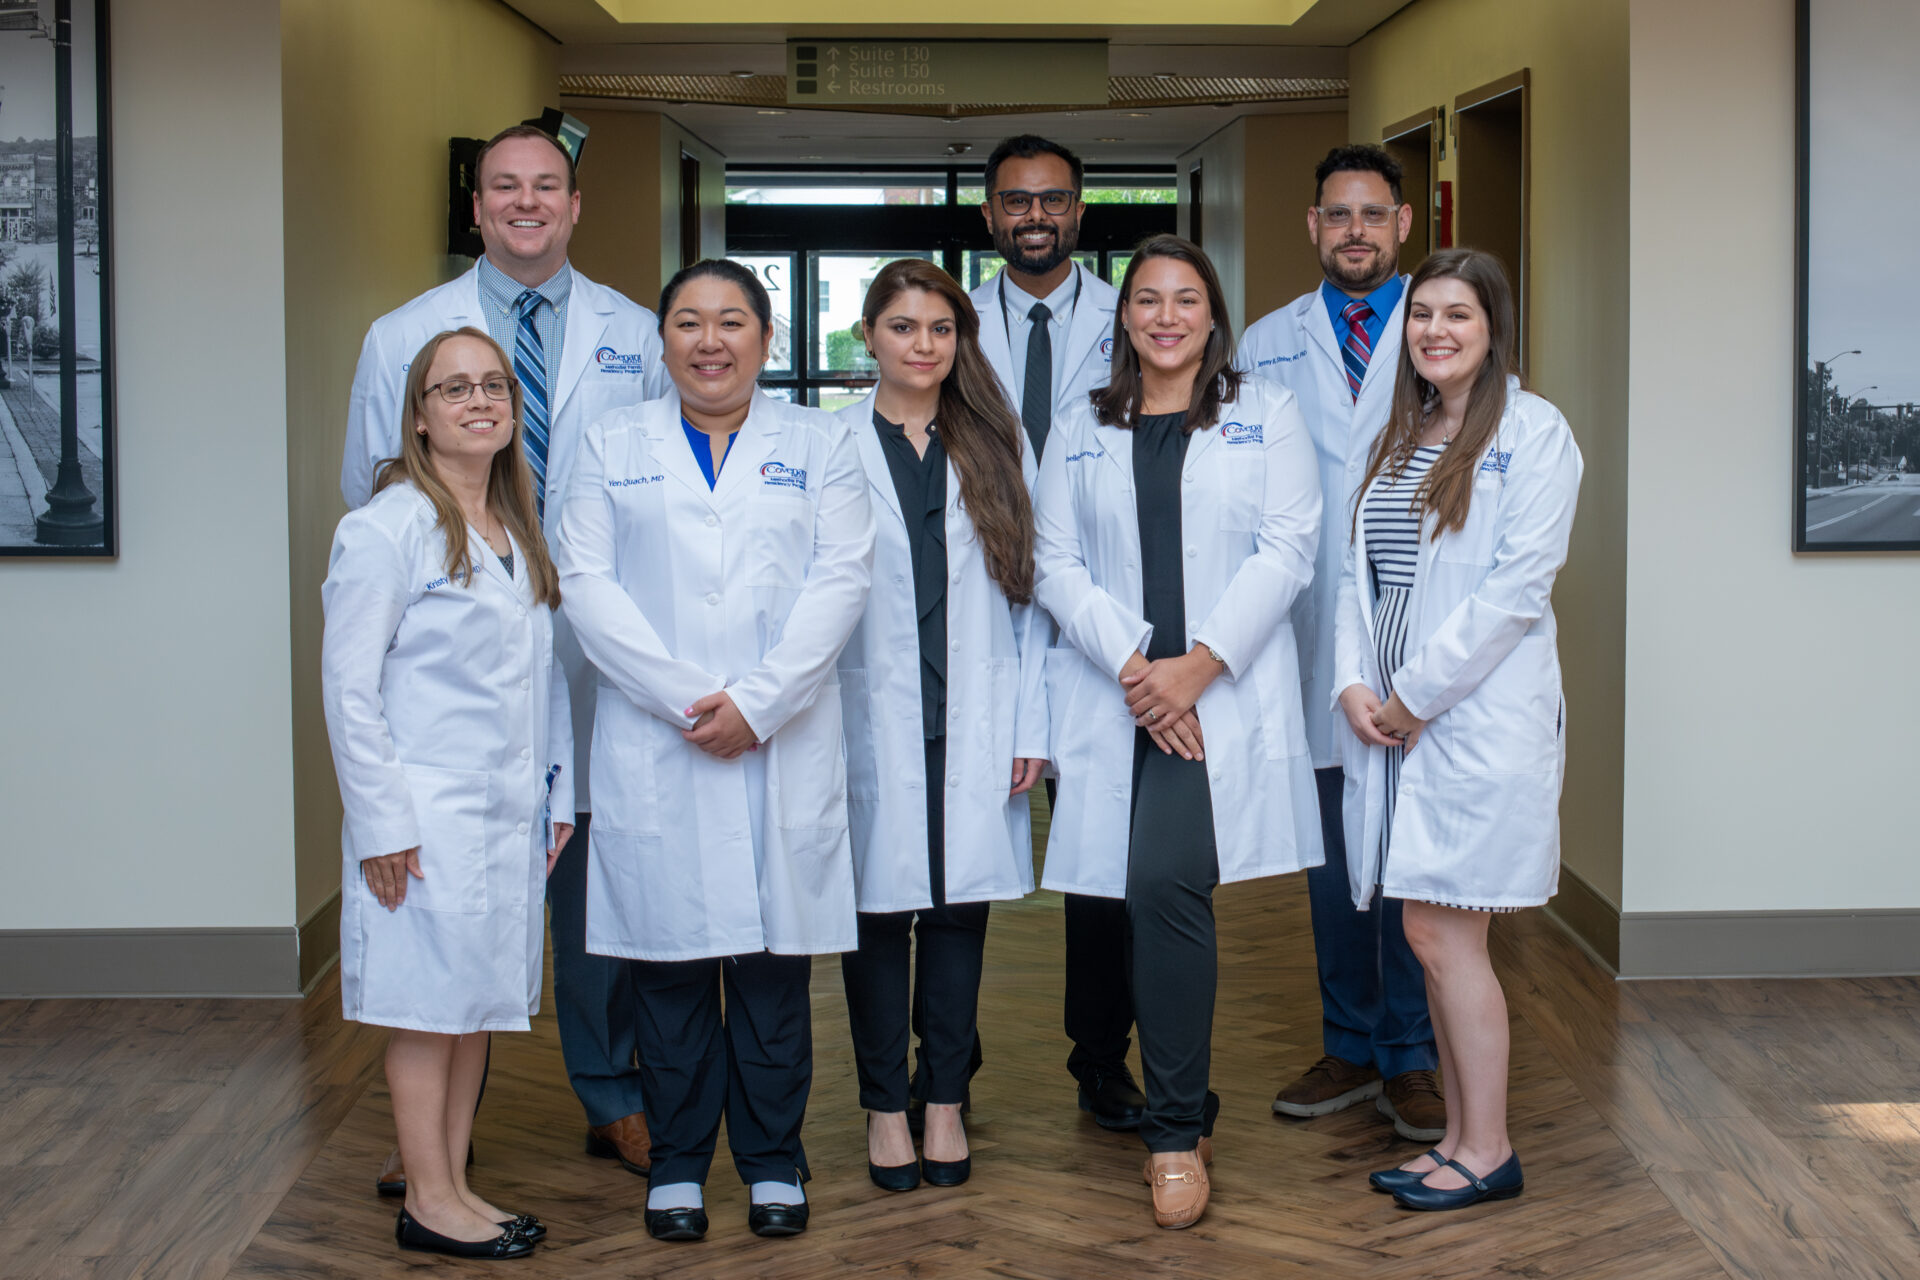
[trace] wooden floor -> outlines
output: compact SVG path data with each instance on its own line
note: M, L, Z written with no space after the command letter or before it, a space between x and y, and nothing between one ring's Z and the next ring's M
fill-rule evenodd
M1513 1135L1529 1174L1522 1199L1456 1214L1410 1215L1365 1187L1365 1173L1412 1154L1367 1107L1303 1124L1270 1115L1272 1089L1319 1054L1318 1012L1303 883L1298 877L1224 889L1218 898L1223 961L1212 1079L1224 1098L1211 1210L1195 1229L1170 1233L1152 1227L1136 1138L1104 1134L1075 1109L1059 1024L1061 900L1046 893L994 912L981 1014L990 1064L974 1085L974 1179L963 1188L887 1195L868 1183L837 962L815 966L817 1074L807 1128L814 1227L796 1240L761 1241L745 1231L746 1197L721 1152L708 1193L713 1231L703 1244L656 1244L641 1229L644 1181L580 1152L583 1121L566 1086L549 1011L530 1035L496 1037L492 1080L478 1126L476 1184L497 1203L544 1217L553 1236L533 1259L502 1268L519 1277L1020 1277L1487 1277L1920 1277L1920 979L1615 984L1536 911L1495 921L1495 946L1513 1010ZM393 1249L393 1206L374 1197L371 1176L390 1142L388 1102L378 1065L383 1033L342 1023L332 981L305 1001L54 1001L0 1003L0 1273L10 1277L377 1277L464 1265Z

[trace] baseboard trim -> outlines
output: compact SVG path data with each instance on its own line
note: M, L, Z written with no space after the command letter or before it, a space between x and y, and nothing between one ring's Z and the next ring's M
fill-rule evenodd
M1620 973L1622 915L1619 907L1571 868L1562 862L1558 893L1546 906L1545 911L1594 958L1616 975Z
M298 997L301 993L298 931L291 927L264 928L32 930L0 930L0 998Z
M1626 912L1620 917L1620 977L1636 979L1676 978L1845 977L1920 974L1920 909L1721 912Z
M341 891L336 889L299 925L298 934L300 992L309 993L338 960L341 916Z

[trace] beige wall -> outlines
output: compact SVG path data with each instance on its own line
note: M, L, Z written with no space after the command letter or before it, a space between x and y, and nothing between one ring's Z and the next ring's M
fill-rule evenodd
M662 285L681 266L679 160L682 150L701 159L701 256L718 257L724 254L725 159L670 117L651 112L578 108L571 112L591 128L580 173L583 191L582 216L571 247L571 260L588 277L617 289L646 308L654 308Z
M1196 160L1202 165L1202 244L1219 272L1236 332L1317 285L1322 275L1304 229L1304 214L1313 197L1312 169L1328 150L1346 139L1347 123L1344 111L1245 116L1237 119L1179 157L1179 233L1191 234L1191 171Z
M338 483L349 389L361 343L371 320L470 265L446 255L448 137L486 137L557 102L557 44L495 0L283 0L283 43L272 58L283 79L274 111L284 110L285 181L286 467L280 479L287 507L289 568L274 575L291 581L292 699L298 920L305 921L338 889L340 808L319 700L320 591L334 527L345 510Z
M243 928L290 925L293 914L291 763L286 717L288 690L283 322L278 11L246 0L176 0L166 5L121 4L113 11L113 235L120 555L115 561L8 561L0 589L5 677L0 686L0 810L5 816L0 929Z
M1563 862L1616 906L1622 905L1622 780L1626 637L1628 265L1629 261L1628 0L1420 0L1357 43L1349 53L1351 139L1378 143L1383 127L1437 105L1452 111L1454 96L1523 68L1531 69L1531 372L1533 387L1568 415L1587 465L1569 562L1555 590L1568 712L1568 776L1562 809ZM1654 119L1663 130L1694 108L1674 102ZM1451 144L1436 180L1454 178ZM1741 255L1741 273L1760 261L1787 260ZM1671 318L1653 321L1651 335L1671 327ZM1650 261L1672 267L1668 253L1655 253ZM1649 236L1648 245L1668 241L1669 233ZM1771 496L1787 493L1784 477Z
M1794 342L1794 6L1791 0L1632 0L1632 225L1636 241L1665 248L1633 261L1632 416L1628 611L1625 904L1632 912L1920 908L1920 862L1912 826L1915 616L1920 593L1920 556L1896 553L1802 556L1790 553ZM1689 327L1688 343L1673 342L1675 318L1697 305L1707 286L1716 323Z

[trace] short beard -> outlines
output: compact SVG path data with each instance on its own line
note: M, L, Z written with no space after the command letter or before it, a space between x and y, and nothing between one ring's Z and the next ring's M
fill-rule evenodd
M1027 275L1045 275L1070 258L1077 248L1078 220L1069 222L1063 219L1051 225L1055 237L1050 248L1036 256L1023 253L1016 239L1023 229L1038 229L1046 224L1023 224L1004 229L996 228L994 235L995 248L1010 266Z
M1347 265L1339 256L1340 251L1349 246L1349 242L1343 242L1322 253L1320 259L1324 274L1340 288L1370 293L1393 277L1397 265L1391 258L1379 253L1377 246L1369 244L1364 245L1375 251L1377 265L1369 270L1361 271Z

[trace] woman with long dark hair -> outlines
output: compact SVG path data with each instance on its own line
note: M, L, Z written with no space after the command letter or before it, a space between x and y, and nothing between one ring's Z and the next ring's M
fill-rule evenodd
M433 336L409 364L401 453L380 467L372 500L340 521L324 586L323 700L343 806L342 1001L348 1019L392 1028L385 1064L407 1184L395 1234L401 1248L483 1258L523 1257L546 1232L536 1219L496 1209L467 1187L465 1158L493 1030L527 1030L542 988L544 882L573 828L572 744L566 680L553 652L552 611L560 602L557 575L544 543L522 442L521 389L502 350L478 328Z
M874 583L863 618L839 661L848 745L848 792L859 903L860 948L841 957L874 1182L888 1191L965 1182L971 1165L961 1113L970 1077L989 903L1024 896L1034 888L1027 794L1047 755L1044 615L1033 604L1033 529L1029 487L1035 470L1019 425L978 345L979 322L966 295L945 271L921 259L904 259L884 266L865 296L861 334L880 371L874 392L839 415L856 441L877 517ZM909 1025L920 1034L919 1087L925 1106L924 1161L916 1165L907 1117Z
M659 312L672 395L606 415L586 431L565 502L556 552L571 623L600 677L593 746L594 820L589 833L588 951L636 960L642 1078L653 1137L645 1224L656 1239L699 1240L708 1228L703 1192L723 1113L735 1169L751 1191L750 1229L763 1236L793 1236L808 1224L801 1131L811 1075L810 958L857 945L841 718L834 660L861 615L869 583L874 525L854 444L830 414L766 397L756 386L773 333L767 292L739 263L711 259L681 270L664 288Z
M1566 556L1583 462L1569 427L1555 406L1524 390L1514 373L1515 317L1510 283L1497 257L1458 248L1431 255L1409 283L1405 334L1389 422L1368 451L1338 595L1335 690L1355 742L1347 747L1345 819L1354 902L1364 911L1375 894L1403 900L1406 935L1424 968L1445 1087L1446 1135L1432 1150L1371 1180L1410 1209L1449 1209L1521 1193L1523 1175L1506 1130L1508 1023L1504 997L1486 951L1491 915L1546 903L1558 885L1558 806L1564 770L1564 713L1550 590Z
M1053 428L1036 493L1038 599L1059 624L1063 644L1048 654L1047 673L1058 800L1048 837L1044 887L1125 900L1130 924L1130 967L1148 1108L1141 1128L1156 1221L1163 1227L1189 1227L1207 1207L1211 1125L1219 1100L1207 1089L1217 956L1211 893L1218 884L1299 870L1322 861L1314 776L1301 707L1301 672L1288 610L1312 576L1322 506L1313 447L1290 391L1233 371L1234 345L1217 273L1200 248L1175 236L1154 236L1138 246L1120 289L1111 382Z

